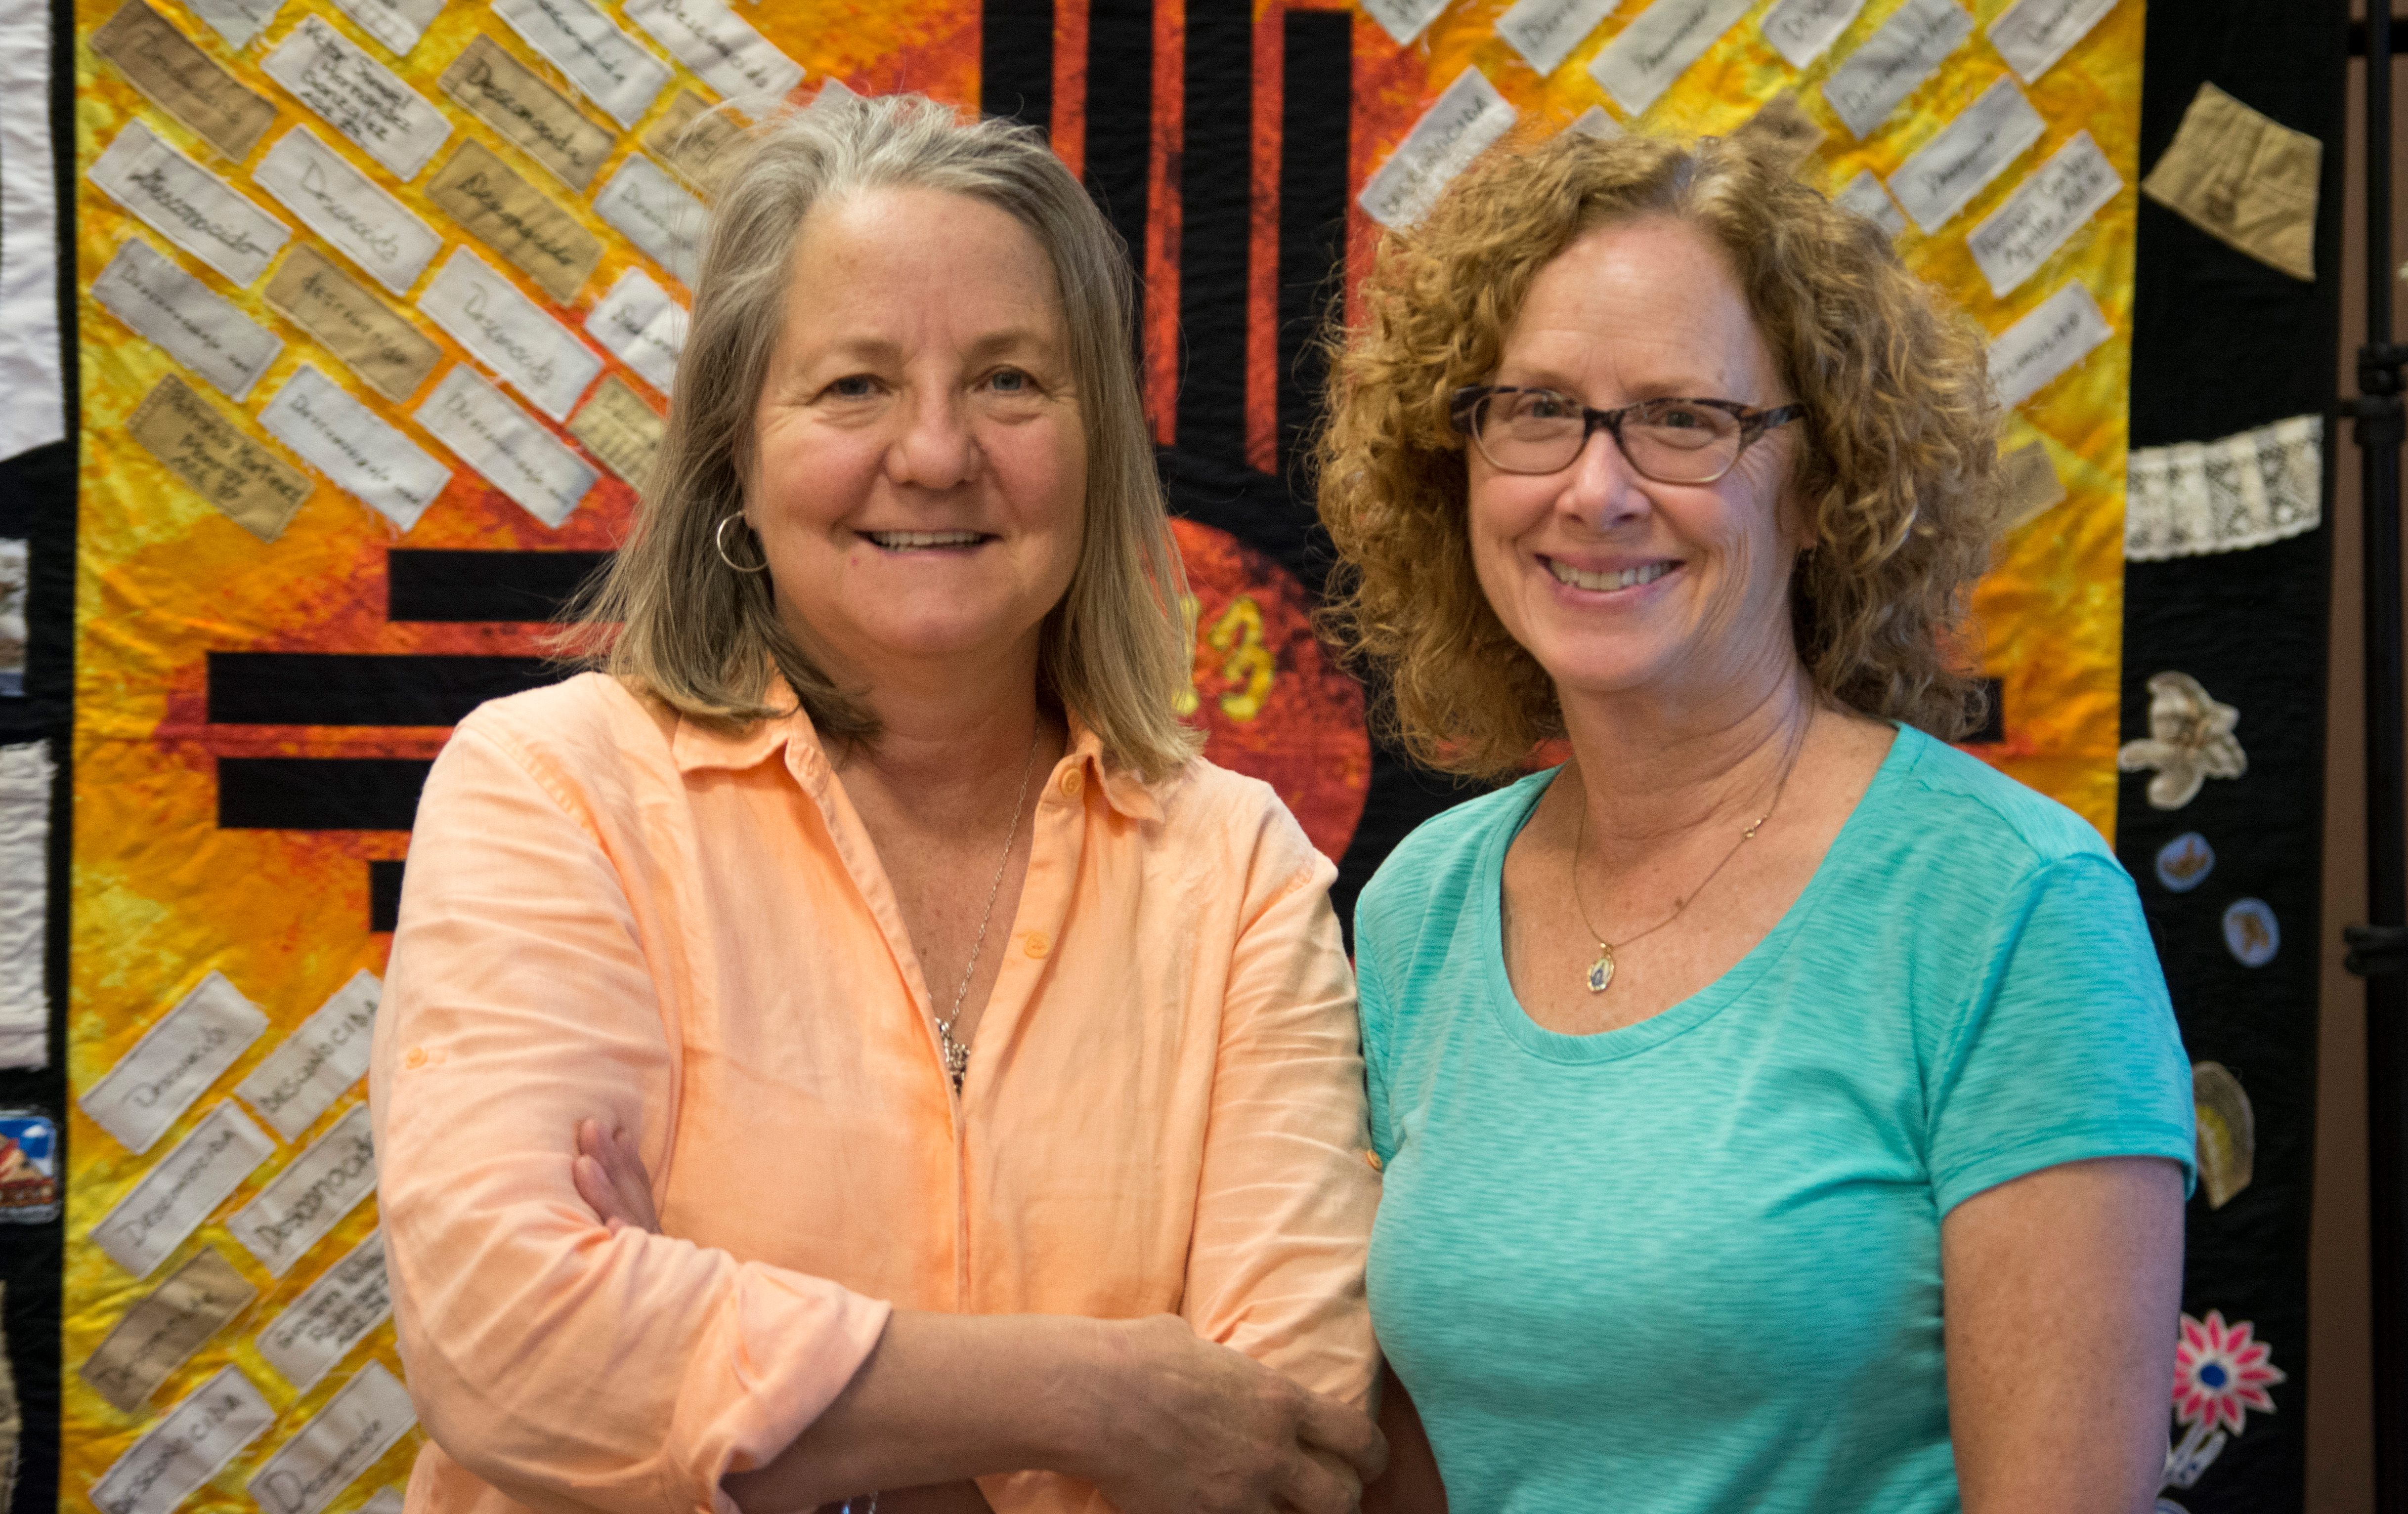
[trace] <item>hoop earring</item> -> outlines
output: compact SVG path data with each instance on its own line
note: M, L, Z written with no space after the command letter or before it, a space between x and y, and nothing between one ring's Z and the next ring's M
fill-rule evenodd
M738 564L730 556L725 544L727 527L743 520L739 511L723 519L714 532L714 548L723 563L738 573L750 575L767 572L768 565L764 552L763 562L751 566Z

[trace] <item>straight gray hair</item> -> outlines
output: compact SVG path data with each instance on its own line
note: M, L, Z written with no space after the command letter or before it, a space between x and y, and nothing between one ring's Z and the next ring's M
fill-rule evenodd
M609 566L567 609L569 651L695 719L733 727L791 713L769 704L774 667L824 738L843 743L874 738L878 725L861 690L845 688L780 623L767 574L738 573L719 556L713 533L743 506L756 406L783 321L795 246L809 212L824 199L882 188L923 188L961 194L1001 208L1027 228L1047 254L1060 288L1087 451L1083 543L1068 589L1041 626L1040 678L1047 691L1097 736L1107 759L1152 781L1179 767L1202 743L1175 712L1193 672L1182 607L1184 581L1137 387L1132 350L1133 290L1125 243L1035 130L999 120L965 121L924 95L832 96L754 127L720 183L663 441L640 498L633 532Z

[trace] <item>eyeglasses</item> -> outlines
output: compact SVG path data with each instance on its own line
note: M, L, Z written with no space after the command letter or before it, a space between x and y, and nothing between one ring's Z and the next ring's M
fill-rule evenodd
M1707 485L1719 479L1734 466L1742 453L1767 432L1804 416L1805 407L1796 404L1760 410L1727 400L1659 398L1609 410L1587 407L1572 397L1552 390L1487 385L1460 388L1452 397L1451 412L1456 430L1469 436L1489 463L1503 472L1539 476L1565 469L1577 459L1594 431L1606 430L1636 472L1657 482Z

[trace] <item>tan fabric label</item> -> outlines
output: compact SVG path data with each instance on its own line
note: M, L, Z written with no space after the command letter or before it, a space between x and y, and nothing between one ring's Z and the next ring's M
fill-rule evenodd
M2013 532L2035 520L2066 497L2065 488L2042 441L2035 439L2004 453L2000 458L2004 485L2001 510L2000 533Z
M231 160L244 160L277 119L271 101L243 85L142 0L129 0L90 37L93 51L114 63L145 95Z
M440 78L440 88L456 101L575 190L585 191L613 145L614 136L584 117L573 104L487 36L479 36Z
M128 427L129 435L169 469L240 525L265 541L273 541L314 489L308 478L243 433L179 378L172 375L163 379L136 410Z
M567 303L594 272L602 253L602 242L479 142L465 141L427 184L426 197L470 233L523 271L558 302Z
M624 380L613 375L605 377L587 402L567 423L571 434L620 478L639 489L643 488L665 432L665 421Z
M415 393L440 359L440 348L327 257L305 243L294 246L262 293L267 304L307 332L386 398L401 404Z
M707 196L711 195L733 161L744 131L740 124L726 114L706 115L711 106L702 95L689 89L680 91L661 119L643 135L643 146Z
M2321 145L2315 137L2283 126L2211 84L2202 84L2184 117L2173 141L2141 184L2143 193L2225 243L2299 279L2314 280L2314 238Z
M78 1371L86 1383L122 1412L135 1414L176 1368L257 1297L256 1290L216 1249L205 1246L152 1293L135 1305Z

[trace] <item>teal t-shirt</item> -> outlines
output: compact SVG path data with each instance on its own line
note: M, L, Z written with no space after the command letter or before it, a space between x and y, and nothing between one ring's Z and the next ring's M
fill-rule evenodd
M1958 1510L1942 1364L1941 1221L1956 1203L2021 1174L2085 1158L2138 1155L2193 1161L2191 1078L2132 883L2093 830L2071 812L1942 743L1905 728L1805 891L1771 933L1716 983L1649 1020L1592 1036L1549 1032L1519 1007L1504 967L1499 922L1501 861L1554 773L1542 773L1426 822L1392 855L1362 895L1355 922L1373 1138L1386 1176L1369 1255L1369 1293L1379 1338L1428 1428L1455 1514L1730 1514L1731 1510L1908 1514Z

